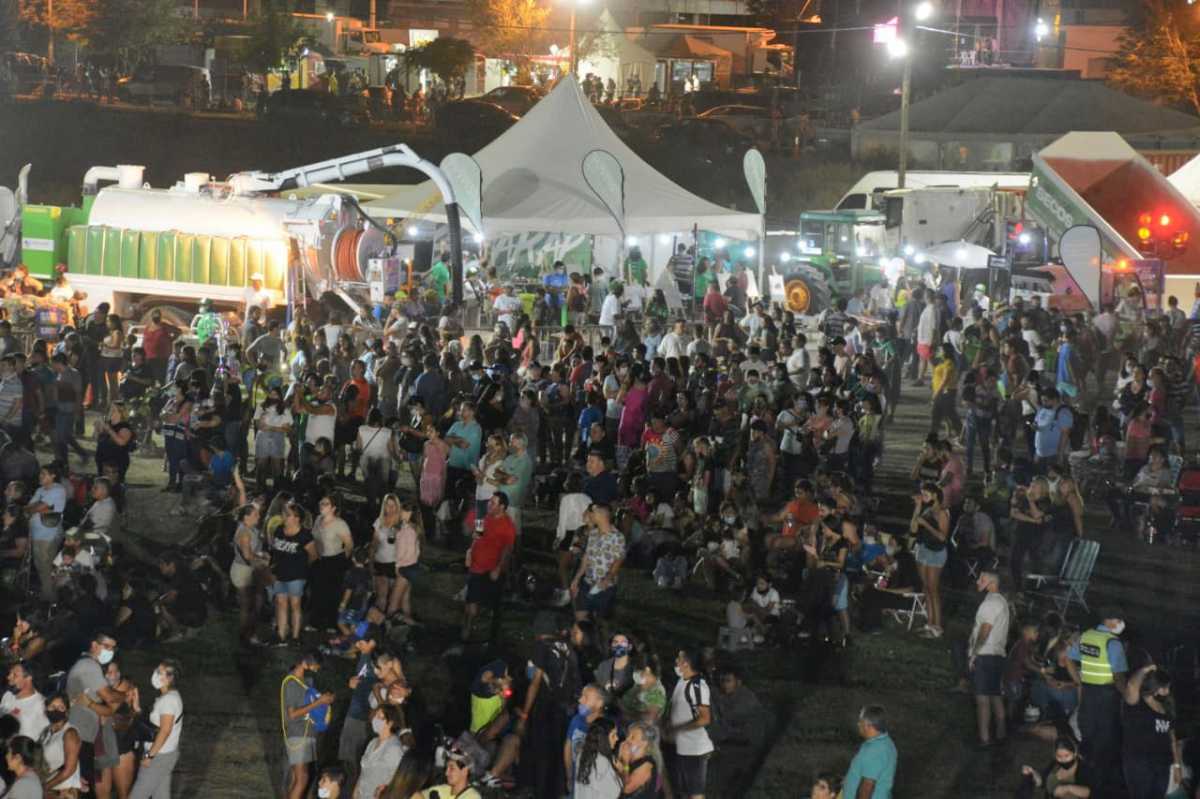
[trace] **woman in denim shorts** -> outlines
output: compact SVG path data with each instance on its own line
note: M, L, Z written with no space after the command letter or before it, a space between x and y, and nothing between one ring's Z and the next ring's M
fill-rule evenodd
M282 646L290 642L299 643L302 627L301 602L311 563L317 558L316 545L310 531L303 526L304 509L295 502L289 502L283 512L283 524L271 541L271 567L274 580L271 590L275 606L277 639L276 644Z

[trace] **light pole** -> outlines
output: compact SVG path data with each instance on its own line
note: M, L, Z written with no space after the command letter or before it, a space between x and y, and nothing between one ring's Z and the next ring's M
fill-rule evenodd
M909 117L911 90L912 66L914 55L914 48L910 48L905 36L910 29L903 14L898 25L897 37L889 46L889 56L903 59L903 71L901 91L899 146L897 176L897 187L903 189L906 185L909 142ZM913 17L919 22L927 20L933 13L933 5L926 0L917 5L913 11ZM915 26L912 30L913 41L917 40Z
M576 42L576 14L578 6L588 4L591 0L567 0L570 4L570 14L569 35L570 65L571 75L576 76L578 65L578 60Z

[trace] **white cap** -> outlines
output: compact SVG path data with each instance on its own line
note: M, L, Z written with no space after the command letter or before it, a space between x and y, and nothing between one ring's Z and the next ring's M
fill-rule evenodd
M265 280L264 275L260 272L254 272L250 277L250 281L257 281L262 282Z

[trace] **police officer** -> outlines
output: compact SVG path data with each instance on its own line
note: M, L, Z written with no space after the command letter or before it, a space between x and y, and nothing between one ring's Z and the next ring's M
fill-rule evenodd
M1120 639L1125 627L1124 614L1115 608L1101 613L1101 624L1085 631L1069 651L1069 660L1078 664L1078 676L1082 684L1082 694L1078 714L1079 731L1082 737L1082 751L1087 761L1096 769L1100 796L1109 796L1120 790L1121 781L1120 764L1121 698L1124 692L1128 667L1125 649Z

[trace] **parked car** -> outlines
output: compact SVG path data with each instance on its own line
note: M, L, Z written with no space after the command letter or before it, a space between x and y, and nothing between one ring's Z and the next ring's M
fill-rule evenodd
M727 159L732 156L740 159L743 153L754 145L751 138L718 119L706 119L694 117L681 119L661 126L656 133L655 139L660 145L669 146L685 145L705 161L710 162Z
M288 89L274 92L267 100L263 113L265 119L276 122L317 122L344 127L369 124L371 118L367 98L357 95L336 96L324 91L309 89Z
M478 99L450 102L437 109L434 120L434 129L439 138L452 147L470 153L482 148L507 130L519 120L518 116L498 105Z
M734 128L739 131L755 137L761 137L769 135L771 126L771 113L767 108L751 105L731 105L718 106L698 114L696 118L717 120Z
M183 65L150 65L138 69L133 75L117 79L117 97L127 102L150 103L156 101L164 101L195 109L206 108L210 102L212 85L210 72L206 68Z
M519 117L525 114L545 95L544 91L538 88L529 86L508 86L495 88L476 99L496 105Z
M49 73L46 58L35 54L19 52L9 52L0 55L0 90L14 94L27 94L33 92L42 85Z

